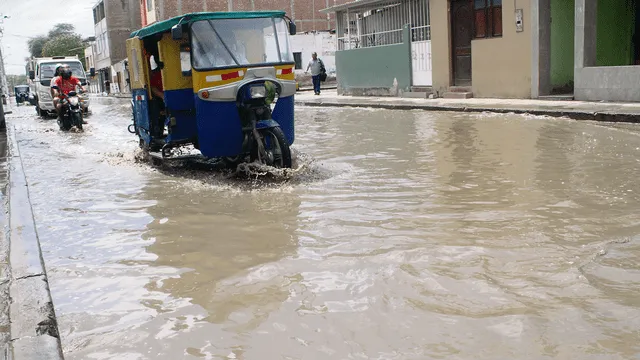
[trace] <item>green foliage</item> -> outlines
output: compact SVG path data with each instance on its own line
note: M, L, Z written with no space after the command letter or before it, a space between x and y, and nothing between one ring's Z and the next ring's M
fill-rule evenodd
M14 92L13 91L16 85L26 85L27 83L27 76L25 75L7 75L7 86L10 92Z
M50 39L44 46L42 53L44 57L61 56L78 55L81 59L83 56L84 47L80 36L75 34L70 35L60 35Z
M74 25L67 23L59 23L54 26L49 32L47 36L50 39L60 36L67 35L75 35L74 31L75 29Z
M29 49L31 56L36 57L69 56L77 55L86 69L84 54L85 42L79 34L75 33L75 29L74 25L66 23L58 23L50 30L47 35L43 35L30 39L28 42Z
M42 51L44 46L49 39L47 36L42 35L28 40L28 46L31 56L36 57L42 57Z

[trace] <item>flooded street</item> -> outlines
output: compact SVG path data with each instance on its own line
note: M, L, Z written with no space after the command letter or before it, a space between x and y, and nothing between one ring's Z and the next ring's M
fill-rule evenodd
M533 116L297 107L295 149L304 168L289 178L266 182L226 178L221 174L178 168L159 169L136 160L137 138L126 131L132 114L127 100L97 99L84 134L60 133L54 120L36 119L33 107L15 107L7 122L16 128L65 353L67 360L92 359L627 359L640 357L640 127L610 126Z

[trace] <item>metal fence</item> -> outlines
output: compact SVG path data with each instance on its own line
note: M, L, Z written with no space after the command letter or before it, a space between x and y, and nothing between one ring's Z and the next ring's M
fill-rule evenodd
M421 41L430 40L429 0L396 0L394 1L385 1L351 8L337 12L337 50L345 50L396 44L403 42L403 26L410 25L412 41Z

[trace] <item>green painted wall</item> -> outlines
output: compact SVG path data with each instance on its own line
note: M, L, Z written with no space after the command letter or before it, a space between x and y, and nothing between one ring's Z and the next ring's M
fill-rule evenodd
M575 0L551 0L551 7L551 84L555 87L564 85L574 81L574 48Z
M346 91L350 91L350 89L381 89L393 87L394 79L397 79L398 84L398 88L404 91L409 91L411 84L411 71L410 44L405 43L399 44L339 51L336 52L336 77L340 87Z
M631 0L598 0L597 9L597 49L596 66L620 66L632 64L633 51L632 38L635 24L634 15L634 8Z

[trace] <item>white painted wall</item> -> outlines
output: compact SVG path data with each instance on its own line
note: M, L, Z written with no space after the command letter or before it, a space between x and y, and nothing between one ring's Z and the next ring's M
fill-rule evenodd
M95 64L96 69L100 69L108 67L111 65L107 30L107 26L106 17L99 22L95 26L96 46L94 54Z
M151 24L157 21L156 16L156 0L144 0L147 4L147 15L146 13L147 19L147 25Z
M318 32L320 33L297 34L291 37L291 47L293 52L302 52L302 69L296 70L296 73L304 73L313 52L317 52L319 58L321 58L329 74L335 73L336 69L335 60L335 56L336 36L327 32Z

